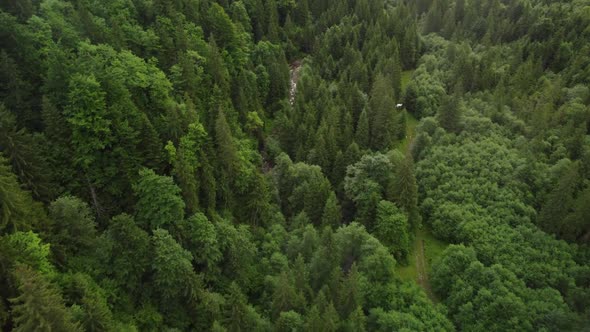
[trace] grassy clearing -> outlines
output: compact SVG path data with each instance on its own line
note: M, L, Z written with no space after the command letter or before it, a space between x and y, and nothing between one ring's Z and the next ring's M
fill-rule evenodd
M396 148L400 150L401 152L405 152L408 148L410 143L414 136L415 128L419 121L411 114L406 112L406 138L397 143ZM402 72L401 83L401 87L404 92L406 87L410 80L414 70L408 70Z
M428 276L431 272L432 265L441 255L448 245L448 244L435 238L431 232L427 228L422 228L415 233L415 237L412 246L412 251L409 258L409 264L406 266L399 265L397 268L397 272L401 279L405 281L413 281L420 285L431 299L437 303L437 300L430 287Z
M413 115L407 112L406 113L406 138L397 143L396 148L402 152L403 153L405 153L409 147L410 142L411 142L414 137L416 127L419 122Z
M406 91L406 87L410 81L410 78L412 78L412 74L414 73L414 70L405 70L407 71L402 71L402 91Z
M425 248L425 255L426 261L428 268L428 272L430 272L430 268L435 261L441 256L443 251L447 248L449 244L434 237L430 230L424 228L419 230L417 236L424 240Z
M405 89L410 80L414 70L408 70L402 72L401 81L401 85L402 91L405 91Z
M415 282L422 287L430 298L436 302L437 300L432 292L428 278L431 271L431 266L442 254L449 244L435 238L428 228L424 227L415 232L410 254L408 260L408 265L404 266L398 265L396 269L398 274L402 280ZM419 122L412 114L406 113L406 137L396 144L396 148L404 154L409 148L409 146L415 135L415 131L416 127ZM413 70L402 72L402 90L404 90L411 78Z
M421 241L424 241L424 247L425 261L428 274L432 265L441 255L443 251L447 248L448 244L436 238L429 229L423 228L415 232L415 237L412 246L412 251L409 260L409 264L405 266L398 265L397 270L398 273L403 280L417 280L418 274L416 263L416 257L415 253L420 251L420 245Z

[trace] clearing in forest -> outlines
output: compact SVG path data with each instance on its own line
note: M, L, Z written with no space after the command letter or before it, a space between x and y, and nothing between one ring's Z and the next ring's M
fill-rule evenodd
M421 228L415 232L413 242L411 249L412 251L409 257L407 266L398 265L397 271L402 280L410 281L412 280L418 283L425 291L431 300L438 302L434 294L433 294L429 280L430 269L432 264L442 253L448 244L435 238L429 229L425 228ZM419 121L410 113L406 113L406 137L397 144L396 148L402 152L407 152L414 137L416 127ZM414 71L410 70L402 72L402 89L404 92L413 72Z
M432 291L429 281L428 275L429 275L432 263L440 256L448 244L440 240L436 239L428 229L423 228L416 231L412 247L412 252L408 258L409 263L407 266L397 265L397 272L401 279L407 281L415 281L424 289L427 294L433 301L437 300Z

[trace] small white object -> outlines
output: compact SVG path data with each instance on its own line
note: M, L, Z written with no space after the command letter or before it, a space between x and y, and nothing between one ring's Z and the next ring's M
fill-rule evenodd
M396 103L396 108L400 108L404 105L400 103L399 103L397 105Z

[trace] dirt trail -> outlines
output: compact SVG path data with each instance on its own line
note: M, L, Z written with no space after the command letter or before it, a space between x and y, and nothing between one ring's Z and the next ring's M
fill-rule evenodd
M289 101L292 106L294 102L297 89L297 83L298 81L301 68L301 60L297 60L290 65L290 80Z
M424 239L420 239L417 244L417 246L414 251L415 251L416 266L418 283L426 292L428 296L432 299L433 295L428 276L427 265L425 255Z

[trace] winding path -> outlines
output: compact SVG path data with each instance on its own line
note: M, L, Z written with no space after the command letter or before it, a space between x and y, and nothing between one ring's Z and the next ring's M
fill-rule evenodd
M429 280L427 268L427 264L425 256L425 248L423 239L419 239L414 249L415 259L416 261L417 279L418 284L422 287L430 298L434 300L433 294Z

